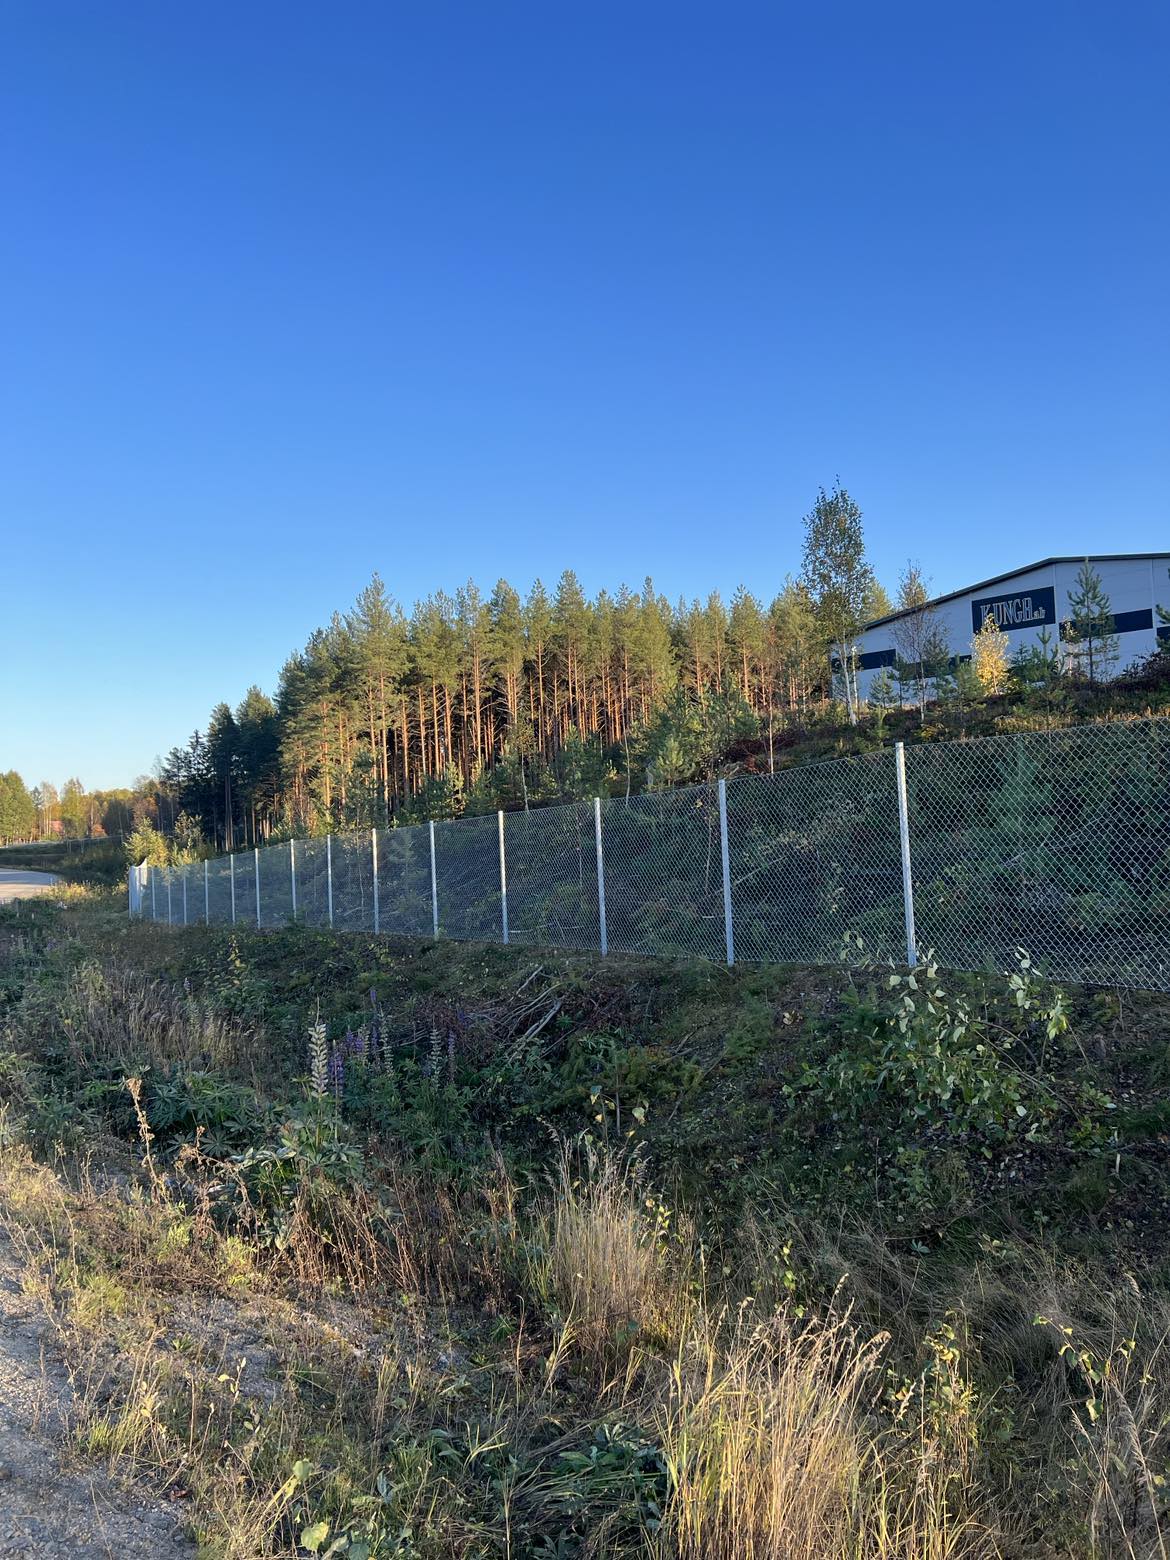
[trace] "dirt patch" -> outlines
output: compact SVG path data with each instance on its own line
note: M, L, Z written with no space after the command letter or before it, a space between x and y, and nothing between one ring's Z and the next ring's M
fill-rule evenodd
M32 1560L177 1560L195 1554L194 1546L183 1538L174 1513L139 1489L113 1480L103 1472L74 1464L68 1453L67 1428L71 1397L67 1372L49 1353L46 1322L30 1307L21 1289L21 1264L6 1237L0 1235L0 1555L22 1556Z

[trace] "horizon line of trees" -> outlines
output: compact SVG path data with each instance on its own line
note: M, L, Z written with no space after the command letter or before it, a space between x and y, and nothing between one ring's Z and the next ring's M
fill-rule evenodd
M167 799L154 779L141 779L132 787L87 791L79 778L71 777L59 788L48 780L29 787L16 769L0 774L0 844L4 845L53 838L78 839L102 837L124 839L144 820L157 823L166 817Z
M831 646L849 646L864 622L892 608L865 557L860 509L840 484L820 492L805 524L804 568L766 602L741 586L727 604L718 593L672 604L646 579L641 589L586 594L570 569L551 592L538 579L524 597L503 578L486 595L472 580L452 594L439 590L405 611L376 573L348 612L335 614L284 664L274 698L252 686L234 711L225 701L213 707L206 727L166 755L158 778L182 814L182 829L224 848L293 833L553 800L618 783L628 789L672 783L739 735L776 730L834 698ZM836 681L852 720L859 709L855 667Z

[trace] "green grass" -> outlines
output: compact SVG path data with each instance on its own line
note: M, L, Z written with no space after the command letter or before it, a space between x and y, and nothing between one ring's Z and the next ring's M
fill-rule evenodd
M1160 1339L1170 1315L1170 1226L1166 1198L1169 1000L982 977L891 985L888 971L726 969L289 929L272 933L132 924L112 893L0 914L0 1100L11 1168L2 1203L33 1255L66 1338L102 1384L84 1446L187 1486L207 1556L286 1554L319 1522L342 1553L390 1555L407 1525L417 1555L1027 1555L1161 1555L1170 1392ZM251 1299L282 1322L264 1330L276 1394L230 1399L232 1372L190 1340L206 1312L228 1340ZM94 1149L142 1191L93 1191ZM63 1186L19 1159L23 1143L67 1170ZM329 1072L329 1052L350 1033L344 1084ZM318 1084L305 1036L324 1025ZM714 1483L729 1491L717 1513L704 1504ZM371 1022L388 1059L368 1060Z

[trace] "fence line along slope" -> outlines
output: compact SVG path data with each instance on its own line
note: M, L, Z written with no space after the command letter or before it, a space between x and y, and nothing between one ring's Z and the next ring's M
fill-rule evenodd
M740 962L833 963L858 939L872 958L900 964L930 949L941 965L957 969L1003 968L1023 949L1053 978L1170 990L1170 720L1146 720L915 746L900 749L669 791L405 827L290 841L208 861L130 871L130 912L173 924L246 922L268 928L294 921L321 927Z

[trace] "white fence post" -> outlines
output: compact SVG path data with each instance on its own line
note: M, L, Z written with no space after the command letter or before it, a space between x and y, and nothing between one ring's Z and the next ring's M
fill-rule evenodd
M333 928L334 920L333 891L332 854L332 836L330 832L327 836L327 897L328 919L329 925Z
M430 869L431 877L433 934L436 940L439 936L439 912L437 886L436 850L435 839L435 827L434 820L429 820Z
M168 924L173 924L172 905L172 890L173 868L168 867L167 872L167 902Z
M204 864L204 895L205 925L210 925L209 902L209 861L205 857Z
M720 823L722 874L725 928L726 962L729 967L734 965L735 960L729 853L729 841L726 796L726 780L721 778L718 782L718 799Z
M183 924L185 927L188 923L188 874L187 867L184 866L182 877Z
M594 814L599 920L600 953L604 956L608 953L608 948L602 827L601 800L598 796L594 801Z
M152 864L148 869L148 871L151 893L152 919L157 921L158 917L157 912L156 887L156 871Z
M371 833L372 868L373 878L373 929L376 936L380 932L379 880L377 828L373 826Z
M256 906L256 924L259 929L262 925L260 876L259 867L259 848L255 845L254 853L255 900Z
M502 809L498 812L499 860L501 902L502 936L504 946L509 944L509 938L507 883L504 824L504 813Z
M291 917L295 923L297 916L297 897L295 851L295 840L290 838L289 844L290 852Z
M907 963L911 969L917 966L916 938L913 893L913 880L910 844L908 803L904 742L898 741L895 745L895 762L898 806Z
M229 858L231 896L231 919L233 926L236 922L236 897L235 878L234 853L230 853Z

